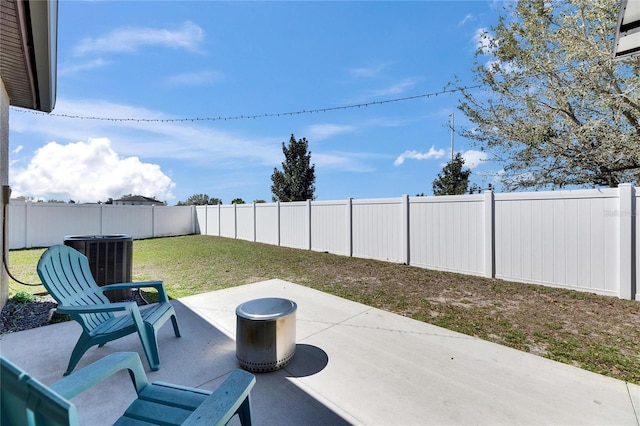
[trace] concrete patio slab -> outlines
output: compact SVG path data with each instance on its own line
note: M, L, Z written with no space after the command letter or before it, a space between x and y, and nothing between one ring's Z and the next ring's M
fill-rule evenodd
M581 424L640 425L640 387L366 306L281 280L271 280L184 298L174 301L183 338L176 339L169 324L159 332L161 370L148 373L150 379L213 389L238 365L235 355L235 307L247 300L264 297L282 297L298 303L296 355L290 364L276 372L256 374L257 383L252 394L255 425L329 425L352 424L387 425L454 424ZM0 353L22 367L47 385L61 378L80 330L76 323L69 322L6 335L0 340ZM84 425L111 424L136 395L125 372L73 399ZM88 351L80 362L78 368L115 351L137 351L148 369L137 336L133 335Z

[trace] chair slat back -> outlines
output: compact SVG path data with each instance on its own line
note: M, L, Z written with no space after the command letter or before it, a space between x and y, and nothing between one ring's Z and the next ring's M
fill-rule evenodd
M49 293L60 305L69 306L83 306L109 304L109 299L103 294L92 275L87 257L71 247L63 245L55 245L47 249L38 262L37 271L42 282ZM97 326L112 317L113 313L99 313L95 314L78 314L79 321L89 332Z
M1 424L20 426L71 426L79 425L79 420L76 408L73 404L27 374L14 364L0 356L0 408Z

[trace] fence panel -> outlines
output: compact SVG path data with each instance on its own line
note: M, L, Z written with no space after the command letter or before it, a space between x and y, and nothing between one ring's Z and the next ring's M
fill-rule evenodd
M212 235L219 236L221 232L220 219L220 206L216 205L205 206L206 210L206 216L207 235Z
M279 217L278 213L279 205L278 203L257 203L256 206L255 218L256 230L256 241L258 242L275 245L279 245Z
M349 241L350 237L349 233L348 212L349 204L344 201L328 201L326 202L313 202L311 205L311 249L315 251L325 251L331 253L342 255L349 255Z
M9 249L20 249L29 247L27 244L27 234L28 226L27 222L28 218L27 213L27 203L14 203L13 200L8 207L8 211L6 219L7 221L9 230L8 235L8 240L7 244Z
M192 234L194 231L193 214L193 210L191 206L153 206L153 213L154 217L153 222L154 226L153 237L175 236Z
M255 226L254 217L254 208L253 204L237 204L236 206L236 238L249 241L255 241L255 234L254 230Z
M404 257L403 246L405 239L406 230L403 230L403 218L402 199L382 199L352 200L352 256L400 263L405 261Z
M103 229L95 234L99 235L104 234L125 234L130 236L135 239L153 237L153 207L149 206L124 206L104 205L102 210L103 214Z
M195 206L195 215L196 225L195 234L210 235L208 225L208 218L209 214L207 206L203 205L204 206Z
M236 238L236 221L235 210L234 205L219 205L220 222L220 226L219 235L225 237L232 238Z
M619 292L618 261L619 198L617 189L603 189L599 190L561 191L538 193L495 194L495 249L496 277L514 281L522 281L570 288L614 295Z
M409 226L411 230L409 244L411 265L441 270L461 272L476 275L484 275L485 237L484 203L485 199L484 195L465 195L463 196L417 197L410 199Z
M25 248L42 247L63 243L65 235L83 234L93 235L101 233L101 217L99 205L69 205L53 203L33 203L27 202L24 210L27 218L25 232ZM11 224L11 216L8 220Z
M281 229L280 245L286 247L305 249L309 249L309 214L307 202L289 202L285 203L280 203L280 231Z

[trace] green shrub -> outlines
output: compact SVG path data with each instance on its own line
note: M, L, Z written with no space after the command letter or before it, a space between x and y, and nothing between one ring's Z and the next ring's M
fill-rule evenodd
M26 304L27 303L32 302L37 298L32 294L28 293L24 291L18 291L11 299L12 301L18 303L22 303Z

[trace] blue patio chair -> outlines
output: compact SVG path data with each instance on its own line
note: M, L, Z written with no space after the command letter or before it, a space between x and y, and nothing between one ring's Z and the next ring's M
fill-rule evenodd
M99 287L92 275L87 257L71 247L63 245L54 245L45 251L38 262L37 272L48 293L58 302L57 313L68 314L82 326L82 333L72 352L68 367L64 375L71 373L84 353L95 344L101 346L110 341L137 332L141 342L151 370L158 370L160 365L156 333L159 328L170 318L172 322L175 336L180 337L175 311L169 300L161 281L113 284ZM141 310L135 302L121 302L113 303L104 295L102 291L127 289L151 287L157 289L159 301ZM114 315L114 312L123 312L123 315Z
M137 352L118 352L109 355L75 372L50 386L44 385L4 357L0 357L0 424L15 426L75 426L80 424L77 409L70 399L122 370L128 370L137 396L114 425L226 425L237 413L242 425L250 426L252 421L250 392L255 383L255 376L237 368L214 392L160 382L149 383ZM99 422L99 418L85 421L90 424Z

